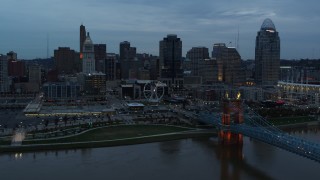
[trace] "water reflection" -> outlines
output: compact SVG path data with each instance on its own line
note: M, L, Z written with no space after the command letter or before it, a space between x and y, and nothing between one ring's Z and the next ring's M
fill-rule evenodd
M163 142L159 143L159 147L162 152L168 155L173 155L179 153L181 144L181 141L166 141L168 142Z
M143 180L150 179L156 180L171 179L179 179L190 180L199 179L203 180L212 179L270 179L274 178L279 179L319 179L319 164L283 150L269 145L245 138L243 146L221 146L218 142L217 138L198 138L190 139L137 145L102 148L38 152L32 153L24 153L0 154L0 168L1 176L10 179L36 179L43 176L48 180L63 179L101 179L102 176L106 179L139 179ZM305 137L312 136L316 139L320 138L319 130L310 129L303 134L296 134ZM13 173L13 169L19 169L19 173ZM318 132L315 136L314 132Z
M15 157L16 160L21 159L22 159L23 155L22 153L15 153L14 157Z
M220 163L220 178L221 180L230 179L238 180L239 179L264 179L268 180L269 179L274 179L268 175L257 168L253 166L246 162L245 157L244 159L243 146L241 145L222 145L219 143L217 138L211 138L208 144L208 140L201 139L193 141L196 142L200 145L209 148L208 150L213 150L216 158Z

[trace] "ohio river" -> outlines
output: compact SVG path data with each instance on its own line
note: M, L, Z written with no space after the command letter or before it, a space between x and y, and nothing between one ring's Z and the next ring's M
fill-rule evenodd
M320 180L320 164L313 161L288 152L280 149L245 137L243 148L225 147L218 145L215 138L202 138L200 139L188 139L175 141L126 146L102 148L69 150L40 152L32 153L0 154L0 179L3 180L9 179L54 180L70 179L68 180L97 179L103 179L118 180L122 179L153 180L177 179L190 180L235 179L297 179ZM292 131L289 133L320 143L320 128Z

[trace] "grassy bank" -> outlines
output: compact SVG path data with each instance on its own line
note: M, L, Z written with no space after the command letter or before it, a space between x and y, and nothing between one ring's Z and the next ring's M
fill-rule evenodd
M187 128L174 127L170 126L154 126L152 125L148 126L142 125L137 126L127 126L109 127L98 129L93 130L82 134L76 137L72 137L54 140L38 141L29 141L27 145L13 147L11 146L3 146L0 148L0 152L15 152L34 151L53 150L66 149L87 148L116 146L125 145L129 145L147 143L183 139L187 138L206 137L210 137L216 135L216 131L196 132L192 132L186 133ZM93 141L92 137L96 138ZM110 132L116 132L116 134ZM41 142L42 144L38 144Z
M0 139L0 145L10 145L11 144L11 140L7 139Z
M147 136L161 134L171 133L175 132L179 132L188 130L188 128L176 127L172 126L152 125L122 125L120 126L114 126L106 127L90 130L84 133L75 136L63 138L56 139L40 140L31 140L25 141L24 140L23 145L28 144L41 144L64 143L85 142L90 141L98 141L109 140L129 138L136 137Z

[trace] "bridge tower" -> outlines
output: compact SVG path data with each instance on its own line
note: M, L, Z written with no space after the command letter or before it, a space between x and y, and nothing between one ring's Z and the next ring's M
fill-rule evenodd
M242 134L238 134L232 133L229 129L230 125L235 124L239 124L243 123L244 119L243 118L243 111L242 102L240 99L240 95L239 92L236 99L231 99L227 98L222 101L222 113L223 111L222 118L222 126L219 133L219 140L221 144L226 145L242 145L243 143L243 136Z

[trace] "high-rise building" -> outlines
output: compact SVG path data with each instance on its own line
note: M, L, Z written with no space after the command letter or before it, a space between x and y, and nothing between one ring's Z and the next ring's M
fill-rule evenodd
M82 72L86 74L89 74L95 72L95 61L94 56L95 58L94 50L94 46L89 34L89 32L88 31L86 39L83 45L83 50L82 67Z
M14 77L19 79L20 78L24 76L25 76L25 63L22 61L17 60L17 53L10 51L11 52L7 53L8 67L8 76Z
M276 85L278 81L279 77L280 65L280 39L277 31L273 22L269 19L265 19L262 25L260 30L257 34L256 38L255 55L255 80L258 85Z
M236 48L232 47L228 47L223 43L217 43L213 45L212 58L216 59L217 60L218 72L218 81L228 84L233 85L239 85L244 81L241 70L241 57Z
M119 51L120 58L119 58L121 63L122 61L127 60L128 60L128 52L130 48L130 42L126 41L120 43L120 49L119 47L120 53Z
M80 65L79 53L76 52L68 47L60 47L56 50L54 50L54 61L55 69L57 70L58 74L72 74L80 71L81 68Z
M17 61L17 53L16 53L12 51L11 50L8 54L7 52L7 59L10 60Z
M10 88L9 87L8 70L8 65L7 56L0 54L0 92L9 92Z
M106 59L106 52L107 54L106 44L94 44L95 63L95 69L98 73L99 72L105 73Z
M39 65L32 65L30 66L29 67L29 82L31 83L35 83L39 85L41 84L41 69Z
M108 53L106 59L106 71L105 69L106 79L108 81L112 81L116 79L116 54L112 53Z
M192 75L197 76L199 75L199 71L198 66L199 68L199 62L200 60L209 59L209 52L208 48L204 47L192 47L192 49L187 52L186 58L190 60L191 62L191 71Z
M160 58L159 64L160 80L168 85L168 87L181 88L183 87L183 79L182 58L182 41L174 34L170 34L168 35L159 42L159 60Z
M143 62L137 61L139 60L135 57L137 56L136 52L136 48L130 46L130 42L126 41L120 43L120 57L121 75L121 79L124 79L137 78L138 71L141 66L142 66L141 63L143 64Z
M218 71L217 60L215 59L200 59L198 62L197 66L198 71L198 75L195 76L200 76L202 80L202 84L213 84L218 82Z
M86 30L84 25L81 25L80 28L80 53L82 56L83 49L83 45L86 39Z

